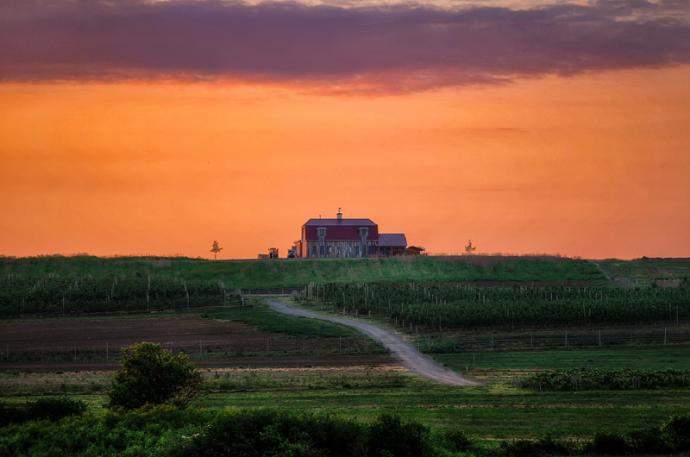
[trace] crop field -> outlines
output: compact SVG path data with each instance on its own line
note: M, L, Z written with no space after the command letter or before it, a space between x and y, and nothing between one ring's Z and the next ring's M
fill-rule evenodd
M141 341L157 342L170 349L187 353L202 366L280 366L377 364L390 362L389 358L377 344L347 328L327 323L297 318L283 318L256 304L250 307L209 310L203 315L166 315L114 316L107 318L75 318L41 319L0 322L0 369L28 369L39 370L112 368L116 366L120 348Z
M631 261L589 261L548 256L518 257L494 256L432 257L269 261L261 260L231 261L211 261L202 259L127 257L110 258L45 256L32 258L0 258L0 316L11 317L26 315L67 315L116 312L133 313L169 310L184 310L212 305L243 304L242 291L264 291L283 292L313 284L348 284L422 282L440 281L484 288L513 286L556 286L590 290L613 283L648 286L665 278L677 286L685 284L690 273L690 262L686 259L646 259ZM485 299L501 298L489 296Z
M240 305L245 303L239 291L228 290L222 282L209 280L185 280L166 277L137 274L133 276L124 275L96 278L89 276L74 278L50 275L37 279L21 275L7 274L0 281L0 316L11 317L26 315L70 315L121 312L128 313L155 312L165 310L185 310L212 305Z
M690 319L690 286L671 288L651 287L630 289L607 287L538 287L528 286L498 287L477 287L453 283L428 283L409 282L401 283L345 284L334 283L307 286L300 294L302 301L323 303L337 311L354 314L383 316L404 328L418 326L439 329L490 327L497 328L572 326L583 326L648 322L665 322L675 325Z
M534 328L527 328L511 330L501 329L483 329L466 330L462 329L439 331L433 329L425 331L420 327L415 327L408 337L420 351L435 354L526 350L530 351L547 349L556 350L570 350L576 348L638 347L642 348L650 346L669 347L690 344L690 325L684 323L680 325L645 324L596 327Z

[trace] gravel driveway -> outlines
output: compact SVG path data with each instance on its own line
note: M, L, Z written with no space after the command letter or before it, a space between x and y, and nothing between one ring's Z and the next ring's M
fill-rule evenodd
M394 356L402 362L403 366L420 375L440 383L448 385L467 386L480 385L476 382L468 379L445 367L428 356L421 353L397 334L377 326L357 320L323 314L290 305L277 298L266 298L266 302L275 311L289 315L323 320L351 327L382 343Z

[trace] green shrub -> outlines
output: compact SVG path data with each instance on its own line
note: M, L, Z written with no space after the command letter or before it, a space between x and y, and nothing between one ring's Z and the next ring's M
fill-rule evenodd
M472 444L470 439L466 435L463 431L459 430L452 430L444 432L441 436L441 439L448 449L457 452L466 451L470 449Z
M408 423L403 423L399 417L387 415L382 415L370 428L368 443L369 457L423 457L432 456L434 453L430 442L428 429L422 425L414 422Z
M78 416L83 414L86 410L86 405L84 402L67 398L44 398L21 405L10 405L0 401L0 426L19 423L34 420L43 420L56 421L69 416Z
M133 409L152 404L160 404L169 402L179 405L185 404L198 393L202 383L202 376L189 360L188 356L182 353L174 354L155 343L138 343L122 350L122 367L115 376L109 395L109 407Z
M66 398L44 398L27 404L26 409L29 420L45 419L53 421L69 416L75 416L82 415L86 410L86 405L83 401Z
M382 416L374 424L367 426L344 420L317 416L299 416L268 411L256 411L221 416L206 430L172 452L171 457L364 457L433 457L434 451L429 440L427 428L415 423L403 423L398 417Z
M284 456L305 457L317 456L346 457L365 456L366 452L363 426L350 422L323 417L299 416L268 411L257 411L222 416L211 425L206 432L195 437L190 442L174 451L171 457L280 457Z
M662 428L661 430L668 444L673 450L680 451L686 451L690 450L690 416L672 417Z
M633 454L665 454L672 450L668 443L664 440L664 435L657 429L650 429L640 430L629 433L627 439L630 451Z
M13 424L3 428L0 434L0 456L24 457L161 457L169 455L171 449L178 447L182 436L189 436L200 432L203 427L212 418L209 413L185 409L180 409L165 405L121 413L109 412L102 416L85 415L68 417L56 422L46 421L30 421L20 424Z
M25 408L23 408L17 405L11 405L5 402L0 401L0 427L10 424L15 423L20 423L25 421L27 416Z
M595 454L614 455L623 455L628 454L631 450L625 437L618 434L606 432L598 432L595 436L591 444L587 447L587 451Z

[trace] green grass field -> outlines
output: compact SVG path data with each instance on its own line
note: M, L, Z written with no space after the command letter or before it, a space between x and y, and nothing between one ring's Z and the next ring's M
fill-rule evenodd
M255 302L253 306L219 309L215 309L202 313L202 317L210 319L234 321L243 322L262 331L274 333L282 333L294 336L313 338L360 336L360 333L348 327L328 322L298 317L281 315L269 309L266 305Z
M178 257L129 257L101 258L90 256L44 256L24 258L0 257L0 273L38 278L53 275L75 278L89 276L97 278L121 275L152 274L182 279L209 279L226 281L226 288L273 288L302 286L309 283L399 281L420 280L473 281L586 281L596 284L605 284L607 276L619 284L649 285L656 279L682 279L690 277L690 259L646 259L624 260L612 259L592 261L555 257L503 257L499 256L441 257L415 257L370 259L284 260L276 261L256 260L216 261Z
M368 421L383 413L395 414L407 419L412 419L437 429L459 428L477 439L490 441L499 438L535 438L550 434L558 437L583 438L602 430L622 432L661 424L672 415L690 414L690 389L639 391L533 392L501 384L495 384L473 388L458 388L434 385L407 375L378 373L367 376L361 373L348 376L336 373L319 373L319 379L304 383L298 372L290 374L265 372L256 375L256 381L244 386L235 383L226 389L216 380L211 392L207 392L194 402L193 407L216 409L274 409L287 411L320 413ZM106 398L103 392L88 392L88 375L79 381L86 384L83 393L70 393L71 397L85 400L93 412L102 413ZM2 398L13 402L19 402L38 397L18 392L15 396ZM18 375L16 381L41 384L45 379ZM95 382L102 386L107 386L107 380L101 373ZM1 378L4 392L8 381L4 374ZM304 373L308 377L314 374Z
M434 354L434 358L450 367L465 372L467 368L474 369L513 370L526 370L560 368L606 368L663 369L667 368L684 369L690 369L690 346L669 346L667 347L635 347L567 350L501 351L466 352L462 353Z
M414 419L435 428L459 428L476 437L486 440L497 438L538 437L548 434L561 437L584 437L601 430L626 431L662 423L671 415L690 413L690 390L605 392L581 392L533 393L505 387L455 388L429 385L423 386L376 389L341 389L288 392L282 391L274 392L268 391L245 393L226 392L207 395L196 403L200 406L214 408L273 408L297 411L309 411L337 415L367 421L382 413L396 414L408 419Z
M603 271L616 285L627 286L646 286L658 281L662 283L666 282L670 283L686 281L690 278L690 259L686 258L643 258L628 261L613 259L609 259L596 261L596 263Z
M210 370L206 372L207 386L203 395L194 402L194 407L216 409L272 409L322 413L368 421L383 413L390 413L419 421L436 429L460 428L476 438L485 441L498 439L533 438L551 434L557 437L584 438L602 430L622 432L661 424L672 415L690 414L690 389L566 392L537 392L516 387L514 379L536 369L586 366L620 368L690 368L690 349L686 347L660 348L609 348L592 350L485 352L476 354L476 368L469 371L486 383L480 387L462 388L436 385L414 375L385 368L354 367L341 369L315 368L306 369ZM65 394L88 401L92 411L101 413L112 372L83 372L79 373L0 373L0 390L4 399L16 402L39 396ZM465 365L471 362L471 354L439 354L438 359L464 372Z
M310 283L428 280L461 281L579 281L603 283L606 279L596 266L588 261L556 257L430 257L412 257L359 259L291 260L269 261L264 260L214 261L201 259L133 257L103 258L84 256L70 257L47 256L27 258L0 258L0 273L40 279L48 275L75 278L88 276L98 278L118 276L162 276L185 280L222 280L227 288L259 289L303 286Z

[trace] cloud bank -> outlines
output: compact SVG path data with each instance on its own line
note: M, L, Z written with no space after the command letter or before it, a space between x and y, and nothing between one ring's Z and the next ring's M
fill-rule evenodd
M690 1L668 0L653 3L643 0L610 0L585 4L557 4L517 10L504 7L439 8L426 5L358 6L309 5L281 2L250 4L222 1L186 0L159 1L129 0L3 0L0 6L0 81L106 80L159 78L226 79L266 82L290 82L366 88L374 90L417 90L442 86L505 82L518 78L552 74L569 75L592 71L654 67L690 63Z

